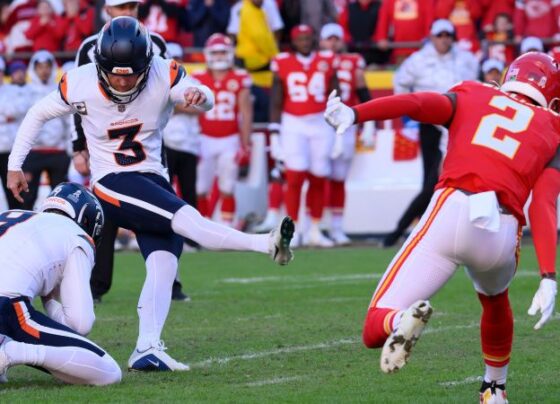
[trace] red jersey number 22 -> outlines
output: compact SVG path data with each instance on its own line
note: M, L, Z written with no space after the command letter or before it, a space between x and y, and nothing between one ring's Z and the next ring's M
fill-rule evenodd
M509 108L513 109L516 113L511 117L507 117L497 113L485 115L481 120L472 141L473 144L489 148L511 159L514 158L521 143L518 140L506 135L500 138L495 136L498 129L503 129L511 133L520 133L525 131L528 127L534 115L534 111L530 108L506 96L495 96L490 100L489 105L505 112Z

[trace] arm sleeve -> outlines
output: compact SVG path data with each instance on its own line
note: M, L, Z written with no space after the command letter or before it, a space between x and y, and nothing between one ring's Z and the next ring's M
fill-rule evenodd
M531 225L531 229L538 262L541 275L555 273L555 267L557 243L557 200L560 193L560 171L555 168L546 168L537 181L533 190L532 199L529 209L529 218Z
M34 143L44 123L52 119L63 116L76 111L62 99L58 90L55 90L36 103L27 113L18 130L12 150L9 157L8 170L15 171L20 170L26 157Z
M60 286L60 305L55 305L57 314L55 314L58 318L50 317L55 320L71 328L82 335L87 335L90 331L95 320L95 316L93 306L93 301L90 289L89 280L93 263L82 248L76 246L69 255L64 270L64 274Z
M421 92L419 93L403 94L375 99L358 105L352 108L355 114L355 123L392 119L403 116L407 116L414 120L425 123L445 125L451 120L454 110L454 100L449 96L437 93L427 92Z

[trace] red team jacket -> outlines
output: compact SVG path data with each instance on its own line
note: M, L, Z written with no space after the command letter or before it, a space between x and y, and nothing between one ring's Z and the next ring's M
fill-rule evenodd
M192 76L203 84L209 87L215 94L215 105L213 109L203 114L199 114L199 121L201 128L201 133L208 136L217 138L231 136L239 133L239 112L238 97L241 90L245 88L249 89L251 85L251 79L246 71L238 69L231 69L223 79L218 81L214 79L209 71L194 73Z
M452 88L450 92L456 94L456 106L449 130L448 150L438 184L436 188L450 187L463 189L472 192L495 191L501 204L509 209L517 218L521 224L525 224L523 207L538 178L546 166L553 158L560 143L560 116L547 109L518 101L495 87L474 82L463 82Z
M335 75L338 68L338 59L336 55L329 51L322 51L315 53L309 60L309 64L304 64L294 53L281 53L274 58L271 64L271 70L277 74L282 82L284 97L283 111L290 114L299 116L324 112L328 95L327 93L331 79Z

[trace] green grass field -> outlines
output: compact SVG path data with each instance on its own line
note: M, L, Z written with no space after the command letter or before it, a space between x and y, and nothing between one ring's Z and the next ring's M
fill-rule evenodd
M0 386L0 403L27 402L300 402L437 403L476 403L483 367L480 350L478 326L480 307L473 288L462 270L432 300L434 314L408 365L397 375L383 375L379 369L379 351L365 349L361 344L361 330L365 312L376 283L395 251L361 247L329 250L301 250L296 252L296 260L288 267L276 267L266 256L248 253L227 253L207 252L183 255L180 269L186 290L194 299L189 303L173 303L163 337L173 357L191 364L191 372L141 374L124 372L122 384L103 388L67 386L34 369L21 367L9 371L10 383ZM516 319L514 346L507 391L511 403L558 403L560 399L558 376L560 324L556 319L537 332L531 328L536 321L525 314L539 281L533 248L525 245L518 274L511 288L511 298ZM137 336L136 305L145 272L140 254L122 253L117 256L113 289L96 309L97 321L89 337L104 348L125 368Z

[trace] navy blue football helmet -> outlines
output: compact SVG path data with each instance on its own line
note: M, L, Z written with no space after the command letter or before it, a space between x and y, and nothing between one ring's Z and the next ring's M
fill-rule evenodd
M104 222L104 216L102 208L97 198L93 193L83 186L79 184L68 182L58 184L51 192L50 192L41 205L39 209L40 212L47 212L58 211L74 220L96 243L100 237Z
M147 29L134 18L126 16L114 18L103 27L98 36L94 51L94 55L99 81L104 90L113 102L120 104L130 103L135 99L146 85L153 57L151 37ZM107 74L122 75L138 75L138 79L134 87L126 92L118 91L110 85Z

